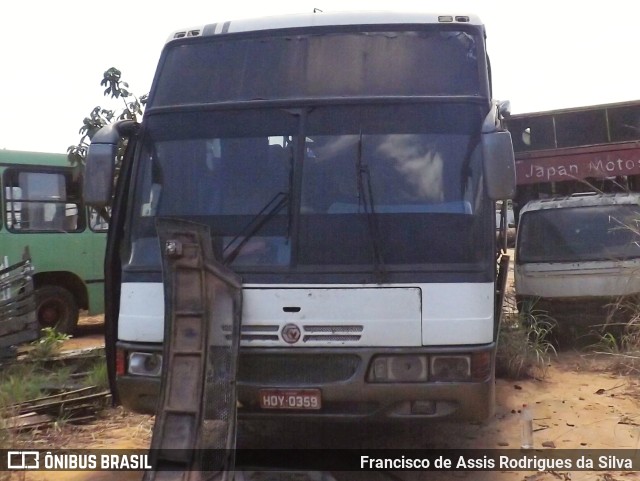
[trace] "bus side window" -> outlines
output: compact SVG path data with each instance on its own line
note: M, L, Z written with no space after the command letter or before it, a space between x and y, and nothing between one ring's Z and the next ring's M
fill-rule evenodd
M10 170L5 176L5 189L6 217L5 222L8 229L15 232L75 232L81 230L84 226L84 216L80 216L79 204L77 203L79 184L71 180L70 176L63 173Z
M8 229L19 230L22 228L22 220L21 216L22 206L20 200L22 197L22 190L20 187L8 186L5 189L5 194L6 216L5 223Z
M78 205L71 203L66 203L65 206L64 216L63 223L63 230L67 232L72 232L78 229Z
M98 232L106 232L108 229L108 221L93 208L89 208L89 226L91 230ZM111 211L110 207L106 208L106 213L110 215Z

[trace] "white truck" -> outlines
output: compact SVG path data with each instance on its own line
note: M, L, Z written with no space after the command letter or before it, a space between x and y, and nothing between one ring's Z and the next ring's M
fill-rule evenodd
M592 326L609 323L617 318L640 292L640 230L640 193L620 193L600 194L591 192L531 201L521 209L518 227L515 270L515 287L518 306L522 311L527 303L540 311L546 311L561 324L565 322Z

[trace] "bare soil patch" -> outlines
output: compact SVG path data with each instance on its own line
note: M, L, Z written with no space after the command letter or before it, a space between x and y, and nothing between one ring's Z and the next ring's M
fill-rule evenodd
M553 358L544 377L521 380L497 379L497 409L494 417L484 423L464 424L437 422L408 430L398 429L377 429L359 425L336 431L330 426L315 426L314 430L301 433L261 432L260 436L275 439L288 439L298 447L306 445L311 438L341 445L349 443L356 447L517 449L520 445L521 433L520 409L524 403L532 406L534 413L534 443L536 448L575 449L640 449L640 382L638 377L617 373L612 357L566 351ZM127 412L120 407L105 410L96 422L82 426L63 424L51 429L30 434L20 442L20 447L42 449L71 448L94 449L115 448L147 449L150 442L154 417ZM622 481L640 479L640 473L619 471L603 472L539 472L505 471L501 472L469 472L435 473L401 472L394 479L402 481L464 479L476 481L568 481ZM30 472L15 474L11 479L30 481L60 480L83 481L141 480L140 472ZM104 345L100 319L85 319L76 336L64 343L64 349L82 349ZM377 481L388 479L376 473L356 474L335 473L337 479ZM245 439L253 434L250 430L241 434Z
M73 350L100 347L104 347L104 315L90 316L85 315L80 317L77 329L73 336L68 340L63 343L62 350Z
M516 449L520 446L521 421L519 411L524 402L534 408L534 442L536 448L576 449L640 449L640 388L637 378L613 373L609 359L572 352L564 352L551 362L545 378L514 381L500 378L497 382L497 408L495 416L486 422L477 424L464 424L437 422L422 429L402 430L382 430L360 426L356 429L349 428L349 443L359 443L353 447L445 448ZM55 429L35 434L28 445L33 448L96 448L148 448L151 437L154 417L129 413L118 407L105 410L97 422L84 426L63 425ZM487 472L429 473L409 472L399 473L398 479L405 481L433 479L454 479L514 481L586 480L601 481L620 481L640 478L639 473L625 472L574 472L568 473L507 471L503 472ZM27 474L26 480L94 480L108 481L141 479L140 473L39 472ZM313 433L306 432L316 439L336 439L334 433L321 432L331 427L317 427ZM296 441L296 433L288 433L291 442L305 443L304 436ZM283 433L263 433L262 436L282 439ZM369 478L361 478L352 473L351 479L384 479L370 473ZM344 429L337 436L344 436Z

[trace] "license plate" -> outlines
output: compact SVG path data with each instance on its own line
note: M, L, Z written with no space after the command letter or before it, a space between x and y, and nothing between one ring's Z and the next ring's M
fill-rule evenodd
M290 409L313 410L317 410L321 408L321 393L319 389L304 389L300 390L290 389L264 389L259 391L260 405L262 409Z

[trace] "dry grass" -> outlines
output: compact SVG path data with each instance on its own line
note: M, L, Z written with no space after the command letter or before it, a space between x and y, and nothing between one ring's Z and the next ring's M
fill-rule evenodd
M98 419L86 425L73 424L63 410L57 415L48 413L40 419L31 418L34 424L28 429L24 427L21 431L10 425L23 410L21 404L44 396L91 386L97 386L107 390L106 367L104 356L90 357L60 357L58 351L65 340L53 334L49 334L40 339L38 346L29 346L22 359L8 362L1 366L0 379L0 448L62 448L95 446L98 441L102 442L104 447L111 447L115 445L134 448L140 443L143 448L148 447L148 441L153 423L149 416L138 416L125 412L120 408L104 408L103 404L96 406ZM52 341L42 343L43 339Z
M611 315L604 321L602 330L592 332L592 335L596 340L584 349L589 354L606 360L608 372L635 377L640 376L640 297L625 297L610 306L610 311L616 315Z
M11 439L11 448L38 449L98 449L102 448L141 449L148 449L154 422L154 416L136 414L126 411L120 406L103 410L99 415L98 419L86 425L74 425L62 422L51 427L17 434Z
M533 306L529 306L518 313L513 293L511 292L506 296L502 323L498 338L498 347L496 355L496 376L513 379L530 378L540 378L544 377L552 357L556 355L556 349L548 338L555 325L555 321L544 312L535 310Z

